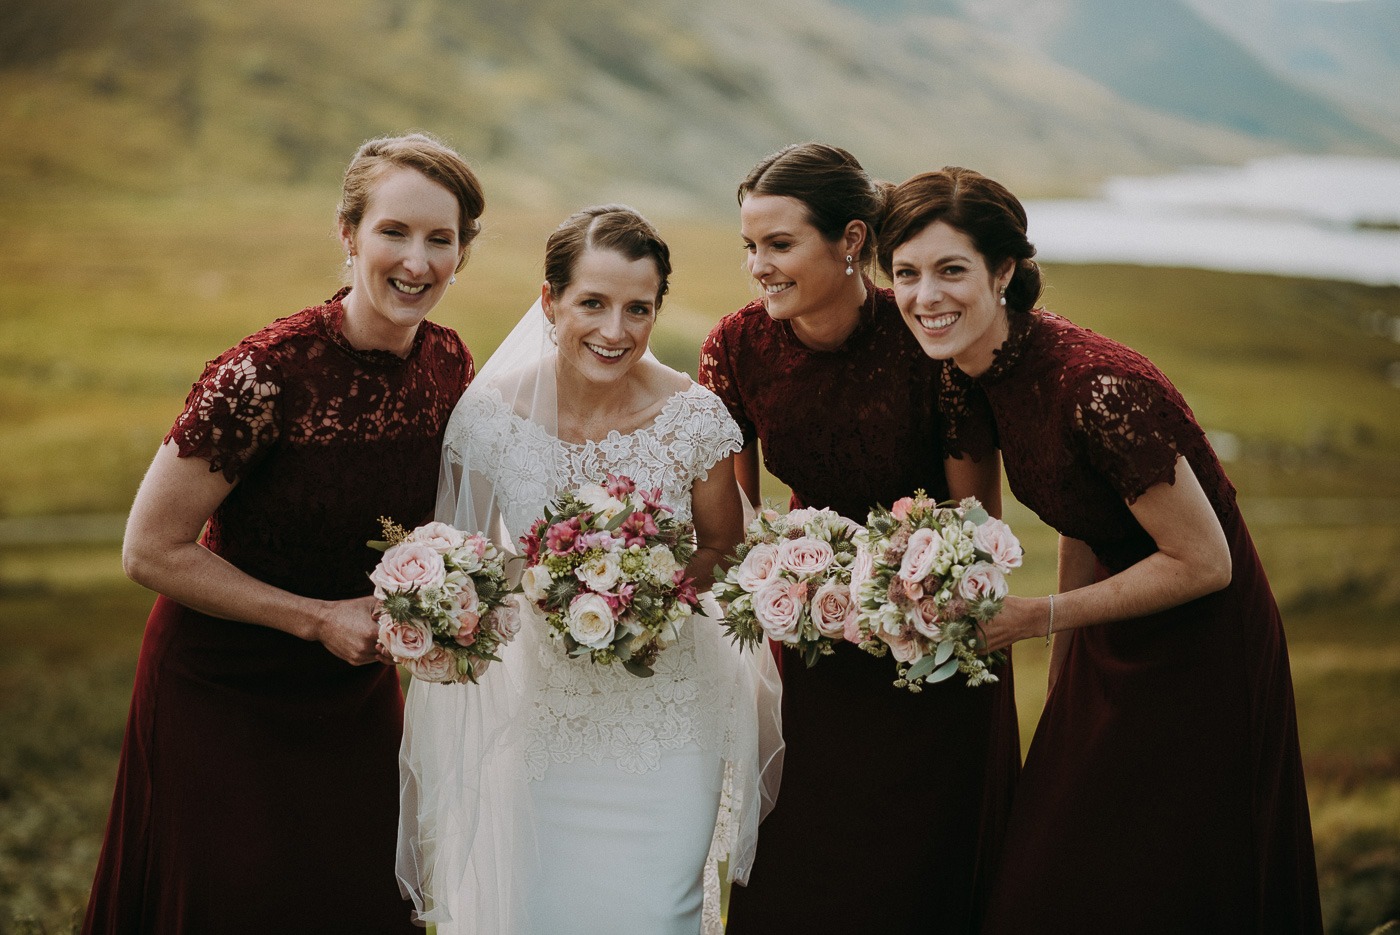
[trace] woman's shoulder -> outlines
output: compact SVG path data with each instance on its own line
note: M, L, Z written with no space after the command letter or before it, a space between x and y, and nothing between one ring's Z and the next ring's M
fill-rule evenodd
M1170 384L1168 380L1146 355L1118 341L1052 312L1037 309L1034 327L1039 333L1038 343L1051 355L1064 375L1072 380L1094 381L1104 377L1142 378Z

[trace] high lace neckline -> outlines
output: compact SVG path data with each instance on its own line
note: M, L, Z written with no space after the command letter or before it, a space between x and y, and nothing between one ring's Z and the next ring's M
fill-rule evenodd
M840 354L854 346L858 338L865 336L873 329L876 317L875 310L876 287L868 277L862 277L867 297L859 308L857 324L841 343L833 348L825 349L812 348L801 340L788 320L778 322L781 332L788 343L795 349L811 355Z
M1041 309L1034 309L1025 314L1008 313L1007 317L1008 321L1008 338L998 347L993 350L993 360L987 370L975 378L981 384L993 384L1000 381L1009 375L1024 356L1034 331L1046 313Z
M351 287L341 287L322 307L320 318L324 338L360 364L385 368L400 368L407 365L417 354L424 338L426 321L419 324L408 353L402 357L392 351L381 349L362 349L354 347L343 333L345 311L342 299L351 292Z

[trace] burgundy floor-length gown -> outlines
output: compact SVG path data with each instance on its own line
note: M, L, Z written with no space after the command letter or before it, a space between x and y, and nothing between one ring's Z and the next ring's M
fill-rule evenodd
M84 928L85 933L211 935L416 932L394 874L402 703L396 670L379 664L351 667L321 646L274 629L207 617L162 596L157 599L143 639L113 803ZM341 337L343 290L327 303L277 321L209 363L169 435L183 457L198 457L237 484L205 528L204 545L253 577L298 594L328 600L365 595L377 554L365 542L379 537L379 515L410 526L431 516L443 433L450 411L472 376L472 360L455 332L425 321L406 360L384 351L358 352Z
M1020 761L1011 666L1002 667L998 684L970 689L960 677L913 694L892 686L895 664L845 645L809 669L794 655L784 654L782 714L786 752L779 801L760 829L757 859L748 886L733 889L728 918L729 935L881 933L885 935L976 932L985 905ZM860 323L841 348L828 352L811 351L757 302L723 319L704 343L699 377L725 401L749 443L758 440L768 469L793 489L793 506L826 506L861 522L876 503L888 505L920 488L939 498L947 496L938 415L934 407L937 366L926 358L902 323L890 291L867 284L869 295Z
M1011 490L1051 527L1092 547L1104 578L1154 553L1156 546L1125 506L1158 482L1173 481L1178 454L1189 462L1224 529L1231 548L1234 580L1221 591L1147 617L1059 633L1068 643L1065 665L1044 709L1022 773L985 931L991 935L1056 932L1085 933L1278 935L1321 932L1319 898L1286 645L1279 614L1229 481L1183 398L1149 360L1120 345L1048 312L1012 316L1011 335L975 389L946 369L942 394L950 450L979 456L999 445Z

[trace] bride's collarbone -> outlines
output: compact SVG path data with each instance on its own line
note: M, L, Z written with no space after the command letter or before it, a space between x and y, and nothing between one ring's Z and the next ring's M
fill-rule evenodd
M582 396L569 397L561 393L558 402L559 437L566 442L581 443L605 439L613 432L626 436L642 430L652 425L675 395L689 388L690 380L677 373L684 381L672 379L651 379L634 384L625 392L606 399L589 398Z

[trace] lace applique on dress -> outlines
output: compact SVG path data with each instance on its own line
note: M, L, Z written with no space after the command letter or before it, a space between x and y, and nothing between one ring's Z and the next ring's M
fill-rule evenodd
M663 752L694 744L713 751L722 741L725 700L714 677L718 667L697 655L693 618L682 627L680 639L658 657L652 678L640 679L620 668L567 658L538 626L527 627L517 651L528 653L527 682L534 687L526 750L527 776L541 779L550 764L586 757L596 762L611 760L624 772L643 773L657 769ZM465 461L495 482L499 509L512 536L519 536L539 516L552 492L599 480L607 472L626 474L643 487L658 487L680 520L691 520L690 488L720 459L741 449L741 434L721 402L707 389L694 384L670 397L653 423L627 435L614 432L599 440L572 445L553 437L537 424L514 414L494 391L481 392L454 420L447 443L466 448Z

